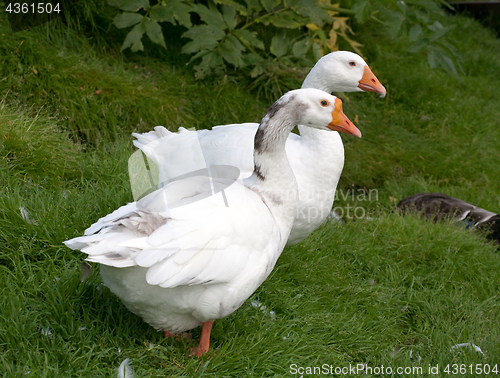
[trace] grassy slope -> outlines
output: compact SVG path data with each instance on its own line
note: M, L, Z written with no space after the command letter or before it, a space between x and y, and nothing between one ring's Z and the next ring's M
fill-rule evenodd
M500 42L475 22L461 18L462 27L454 34L464 54L465 77L455 79L427 68L424 57L404 54L404 49L373 30L363 32L369 63L390 92L384 101L367 94L349 94L345 107L350 116L358 115L364 136L361 141L345 138L347 161L340 188L379 189L379 201L359 203L376 211L374 221L352 220L343 225L328 223L300 245L286 249L274 272L254 296L276 313L276 319L248 305L215 324L211 338L217 355L210 359L187 358L187 342L167 340L130 313L101 283L97 272L81 284L79 266L82 256L61 246L63 240L80 234L93 221L131 199L126 162L132 151L129 131L146 130L159 123L174 128L256 120L268 107L229 79L217 79L212 83L199 83L179 64L167 64L169 56L123 56L101 52L86 40L71 34L47 37L31 32L12 34L2 25L0 44L0 89L6 94L0 108L0 220L0 374L11 376L111 376L124 357L130 357L138 376L289 376L289 365L310 366L367 363L371 366L422 366L457 363L500 363L499 292L500 256L492 245L484 244L481 237L449 224L432 224L413 218L389 213L390 196L398 198L424 190L441 191L499 211L497 172L500 110L495 101L499 96ZM485 351L485 358L472 352L450 352L450 346L460 342L474 342ZM25 222L18 207L26 208L38 225ZM70 142L69 136L81 135L91 142L81 145Z

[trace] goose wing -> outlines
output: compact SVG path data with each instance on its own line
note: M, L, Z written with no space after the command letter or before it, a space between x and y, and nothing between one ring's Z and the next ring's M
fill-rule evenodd
M191 131L181 127L178 133L173 133L161 126L157 126L154 131L142 134L133 133L135 146L140 149L159 167L160 175L160 182L166 182L176 177L201 169L205 168L209 165L231 165L237 167L241 172L240 177L245 178L250 176L253 171L253 140L258 127L257 123L246 123L242 124L234 124L214 127L210 130L199 130Z
M146 277L149 284L172 288L181 285L192 285L229 282L239 276L244 271L274 265L275 260L272 255L283 242L277 225L268 209L258 195L236 182L230 184L218 178L217 185L228 185L224 191L212 194L213 183L205 177L192 177L185 180L174 182L150 194L137 202L131 203L100 219L86 231L85 235L64 242L69 248L81 250L89 256L86 260L116 267L140 266L148 268Z

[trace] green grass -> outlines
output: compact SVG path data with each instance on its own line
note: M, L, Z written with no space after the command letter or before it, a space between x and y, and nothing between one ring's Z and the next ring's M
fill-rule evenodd
M335 206L361 206L371 218L347 219L346 223L327 223L301 244L286 249L270 277L252 297L268 307L265 311L252 307L249 302L227 318L216 321L211 335L215 355L200 359L188 357L189 346L195 345L201 330L193 330L193 342L168 340L128 311L102 283L96 265L90 278L81 283L80 264L84 255L63 246L62 241L81 234L94 221L132 199L126 163L133 151L130 134L162 124L173 130L180 126L201 128L219 124L259 120L270 103L255 98L235 72L203 82L196 82L174 42L169 50L121 55L119 48L123 35L107 25L109 9L90 2L81 12L81 24L68 29L61 23L13 35L0 15L0 168L0 377L113 377L124 358L130 358L137 376L276 377L293 376L289 365L342 367L364 363L370 366L423 367L423 376L430 376L426 368L439 364L442 376L446 364L500 364L500 253L483 236L449 223L430 223L415 217L405 217L391 210L396 200L421 191L439 191L500 212L500 185L497 178L500 161L499 144L500 41L478 23L463 16L443 21L460 23L453 35L463 56L465 75L457 78L429 69L424 56L406 53L404 44L392 41L380 30L359 30L369 64L390 93L384 100L370 94L343 94L345 111L353 121L357 114L363 139L345 138L346 164L339 188L345 196L348 190L377 190L371 201L340 197ZM485 356L467 350L449 351L452 346L466 341L480 346ZM22 216L20 207L29 212L29 223ZM180 34L173 29L172 39Z

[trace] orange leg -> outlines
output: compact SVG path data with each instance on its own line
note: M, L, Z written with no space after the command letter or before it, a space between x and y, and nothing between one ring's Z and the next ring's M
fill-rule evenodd
M206 321L208 322L204 322L202 328L202 332L199 345L196 349L197 350L193 350L190 356L196 354L197 357L200 357L208 352L209 348L210 340L210 336L211 330L213 323L213 321Z
M187 341L191 341L191 334L187 332L177 333L173 333L169 331L164 331L164 337L172 338L176 340L187 339Z
M173 338L175 338L177 335L176 334L169 331L164 331L164 337Z

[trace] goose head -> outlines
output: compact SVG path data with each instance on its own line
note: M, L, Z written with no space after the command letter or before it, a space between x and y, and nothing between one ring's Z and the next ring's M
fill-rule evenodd
M365 61L358 55L354 53L346 51L336 51L322 57L316 64L307 76L301 88L317 88L325 91L329 93L333 91L348 92L369 91L378 93L382 97L386 95L386 90L373 73Z
M321 90L313 88L304 88L288 92L276 102L270 109L265 117L272 117L281 110L285 111L292 117L291 121L294 125L299 124L323 130L332 130L346 133L361 137L361 132L347 117L343 112L342 107L342 101L338 98Z
M285 94L271 106L261 122L254 138L254 173L249 179L253 186L254 180L260 183L275 183L270 177L283 178L283 169L277 176L275 167L282 161L287 161L285 149L286 141L295 125L328 131L339 131L361 137L361 132L345 115L342 110L342 101L329 93L313 88L304 88L291 91ZM294 175L290 168L290 175ZM286 165L289 169L288 161Z

